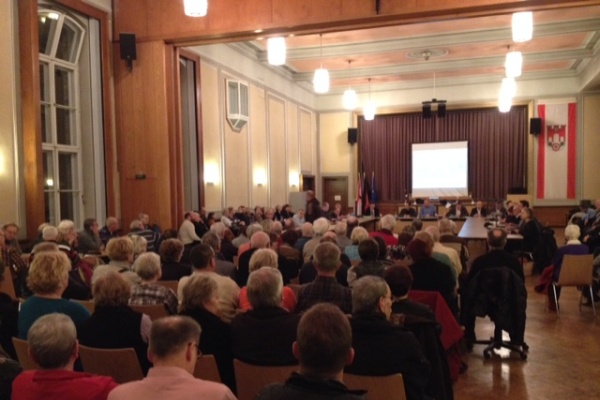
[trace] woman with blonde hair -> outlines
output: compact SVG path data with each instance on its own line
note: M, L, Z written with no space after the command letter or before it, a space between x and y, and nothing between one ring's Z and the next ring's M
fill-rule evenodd
M18 317L18 334L20 339L26 339L29 328L41 316L55 312L63 313L70 317L75 324L82 323L90 317L89 312L80 304L62 298L63 293L67 287L69 280L69 272L71 268L71 263L67 256L61 251L38 252L29 269L28 285L33 294L21 306L21 310Z
M250 273L259 269L262 267L270 267L278 270L278 256L276 252L270 249L258 249L251 257L249 263L249 271ZM293 312L296 306L297 300L292 289L286 286L282 290L283 302L282 307L288 311ZM239 310L246 311L252 309L252 307L248 299L247 286L243 286L240 292L239 301Z
M361 260L360 256L358 252L358 247L361 242L369 238L369 233L364 227L358 226L352 230L350 238L353 244L345 247L344 252L347 255L351 262L354 261L359 261Z

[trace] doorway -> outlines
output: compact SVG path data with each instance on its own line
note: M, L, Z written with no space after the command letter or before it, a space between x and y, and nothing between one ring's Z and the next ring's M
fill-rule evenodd
M323 194L321 202L328 202L330 206L332 210L336 202L342 204L342 213L346 215L348 207L348 177L323 177L322 180Z

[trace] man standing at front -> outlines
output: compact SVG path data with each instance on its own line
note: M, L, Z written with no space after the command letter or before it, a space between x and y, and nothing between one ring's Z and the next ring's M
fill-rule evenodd
M150 337L148 355L154 367L149 370L147 377L142 380L121 385L110 393L108 400L121 400L138 399L151 400L176 399L180 400L195 399L220 400L235 400L236 398L227 387L222 384L194 378L192 374L196 365L201 327L189 317L177 316L162 318L153 322Z
M317 219L323 216L323 211L319 202L315 197L314 191L306 191L306 198L305 221L312 223Z

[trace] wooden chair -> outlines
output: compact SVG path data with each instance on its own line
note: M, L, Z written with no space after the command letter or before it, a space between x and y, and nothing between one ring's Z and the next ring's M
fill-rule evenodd
M79 347L79 354L82 365L85 372L112 377L118 384L144 379L143 373L136 354L133 348L115 349L102 349L89 347L81 345Z
M552 286L556 308L557 316L559 316L559 304L557 298L557 294L556 287L575 286L586 286L589 291L594 316L596 316L595 306L593 300L592 280L593 280L593 254L588 254L586 255L565 255L563 259L562 265L559 276L558 281L552 283ZM579 301L579 310L581 310L584 289L582 289Z
M164 304L139 305L134 305L130 304L129 307L134 310L148 315L152 321L164 317L168 315L166 310Z
M198 357L193 374L197 378L205 380L210 381L221 383L221 380L216 361L213 355L202 355Z
M3 273L3 277L4 281L0 285L0 293L4 293L14 300L18 300L17 299L16 293L12 276L9 266L5 266Z
M81 305L85 308L91 313L89 314L93 314L95 310L95 304L93 300L83 300L71 299L70 301L77 303Z
M178 283L180 283L176 280L170 281L162 281L158 280L160 281L154 282L157 284L173 290L174 293L177 294Z
M297 371L297 366L259 366L247 364L234 358L234 366L237 388L238 400L253 400L262 388L272 383L281 383L285 382L292 372Z
M363 376L345 373L343 381L349 389L357 390L362 389L367 390L368 394L367 395L369 400L406 400L406 394L402 375L398 373L393 375L385 376Z
M35 370L39 369L39 365L29 356L28 349L28 341L14 337L13 336L12 340L18 360L24 370Z

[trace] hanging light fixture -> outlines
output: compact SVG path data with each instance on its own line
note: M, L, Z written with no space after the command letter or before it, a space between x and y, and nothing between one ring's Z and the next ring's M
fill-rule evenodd
M208 0L184 0L184 11L185 15L192 17L203 17L207 15Z
M500 95L500 96L498 100L498 108L500 112L504 113L509 112L512 106L512 98L508 96L504 95Z
M268 60L269 64L277 66L285 64L286 58L286 45L284 37L273 37L268 39L267 45L268 55Z
M521 52L515 51L509 51L506 56L505 69L506 77L511 78L515 78L521 76L522 70L522 56Z
M344 91L343 98L343 107L347 110L354 110L357 106L358 101L356 91L352 89L350 85L349 85L348 89ZM352 60L348 60L349 68L350 69L351 64Z
M533 17L532 12L519 12L512 15L512 37L514 42L524 42L528 41L532 39L533 27Z
M512 98L516 95L516 83L514 78L504 78L503 77L501 86L500 93Z
M370 121L374 119L376 111L376 107L374 102L371 99L371 88L370 86L371 78L368 79L369 84L369 88L368 99L365 103L365 104L363 108L363 114L364 118L366 121Z
M316 93L328 93L330 84L329 78L329 74L328 70L323 68L322 63L322 34L320 34L320 68L315 70L313 82L314 89Z

